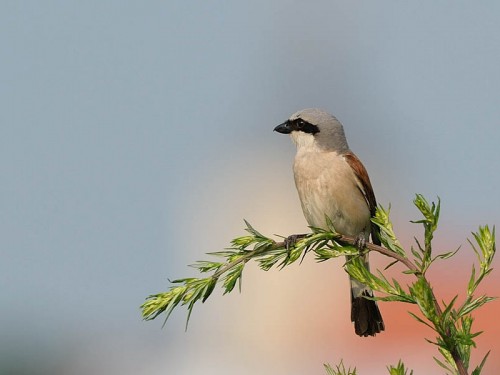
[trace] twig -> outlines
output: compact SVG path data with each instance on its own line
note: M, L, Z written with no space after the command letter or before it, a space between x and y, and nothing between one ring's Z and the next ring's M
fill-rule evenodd
M222 275L236 266L241 263L245 263L261 253L265 253L276 248L283 247L285 243L281 242L282 243L276 243L272 245L259 248L255 250L249 251L243 256L231 262L225 264L219 269L210 277L213 279L218 279Z
M382 254L386 256L391 257L398 261L402 263L410 270L417 275L420 275L419 268L408 259L400 255L399 254L381 246L376 245L371 243L366 243L366 248L370 251L374 251ZM339 234L338 233L338 237L334 239L339 242L345 243L351 245L356 245L356 240L352 237ZM286 246L285 242L276 242L271 248L266 250L285 247Z

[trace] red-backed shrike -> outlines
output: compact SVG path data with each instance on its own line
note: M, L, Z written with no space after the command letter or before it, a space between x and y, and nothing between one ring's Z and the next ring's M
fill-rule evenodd
M294 114L285 122L273 129L277 132L290 135L297 147L293 168L295 181L304 215L310 226L328 229L326 216L330 219L336 231L344 235L355 237L358 248L363 249L371 234L373 243L379 244L378 229L370 220L376 209L376 199L366 170L361 162L349 148L341 123L332 115L320 109L305 109ZM356 334L360 336L372 336L384 330L384 324L376 302L363 296L374 297L370 288L354 279L350 278L351 292L351 320L354 324ZM364 260L368 266L367 255Z

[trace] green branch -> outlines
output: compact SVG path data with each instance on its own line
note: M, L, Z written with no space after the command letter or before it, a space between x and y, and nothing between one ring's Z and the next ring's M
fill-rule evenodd
M422 195L417 195L414 202L424 218L412 222L424 225L424 246L416 239L417 248L411 248L412 259L400 245L389 217L389 210L379 207L372 222L380 228L380 237L383 247L367 243L366 251L377 252L393 259L391 265L398 261L406 267L405 273L413 274L416 280L410 285L403 287L396 279L388 280L380 270L372 274L360 259L360 252L354 245L356 239L336 233L330 221L328 230L311 227L312 233L302 236L290 236L280 243L260 233L245 220L247 235L231 240L231 247L223 251L212 253L220 261L199 261L191 266L207 276L202 278L186 278L173 280L170 289L166 292L150 295L142 305L142 315L145 320L152 320L164 313L166 321L176 306L187 306L188 313L186 327L196 302L206 302L218 283L222 285L224 294L232 292L237 283L240 287L242 273L247 262L255 260L261 269L267 271L274 267L280 269L294 263L313 251L318 262L348 255L350 260L343 265L349 275L382 294L375 300L412 303L417 305L422 315L410 314L419 322L433 329L437 335L435 341L429 341L436 345L443 359L434 358L439 365L451 373L468 375L471 348L476 346L474 340L481 332L472 332L472 313L494 298L485 295L477 297L473 294L481 282L492 270L491 266L495 252L495 231L481 226L478 232L473 234L476 244L469 241L477 257L479 268L472 267L465 300L458 305L458 296L442 306L438 303L430 283L426 278L426 272L435 261L450 259L457 251L432 256L432 240L438 225L441 202L429 204ZM390 374L408 374L401 361L397 366L388 368ZM342 364L334 369L326 365L326 369L334 374L355 373L345 369ZM479 375L489 354L470 374Z

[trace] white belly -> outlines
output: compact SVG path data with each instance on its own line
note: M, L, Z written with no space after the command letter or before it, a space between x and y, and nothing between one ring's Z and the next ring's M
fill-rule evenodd
M362 232L369 234L370 230L370 212L365 199L358 186L354 173L343 157L331 152L297 152L294 164L294 171L295 181L305 218L310 226L327 229L325 214L333 223L336 231L345 235L355 236Z

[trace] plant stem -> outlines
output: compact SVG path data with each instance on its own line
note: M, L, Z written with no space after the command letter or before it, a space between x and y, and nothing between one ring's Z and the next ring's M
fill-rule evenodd
M374 251L382 254L386 256L391 257L400 262L404 264L406 267L417 275L420 275L420 272L417 266L408 259L386 248L370 243L366 243L366 248L370 251ZM341 242L351 245L355 245L356 241L353 237L345 236L338 233L338 237L334 240ZM272 248L278 248L286 246L285 242L277 242Z
M459 354L455 347L450 353L452 356L457 366L458 371L459 375L468 375L468 370L466 369L462 359ZM440 316L442 315L442 311L435 297L433 291L432 293L435 307L437 315ZM449 336L449 329L447 333Z
M233 261L225 264L214 273L211 277L214 279L218 279L222 275L236 266L241 263L245 263L256 256L262 253L265 253L276 248L283 247L285 243L275 243L268 246L264 246L255 250L249 251L244 255Z

